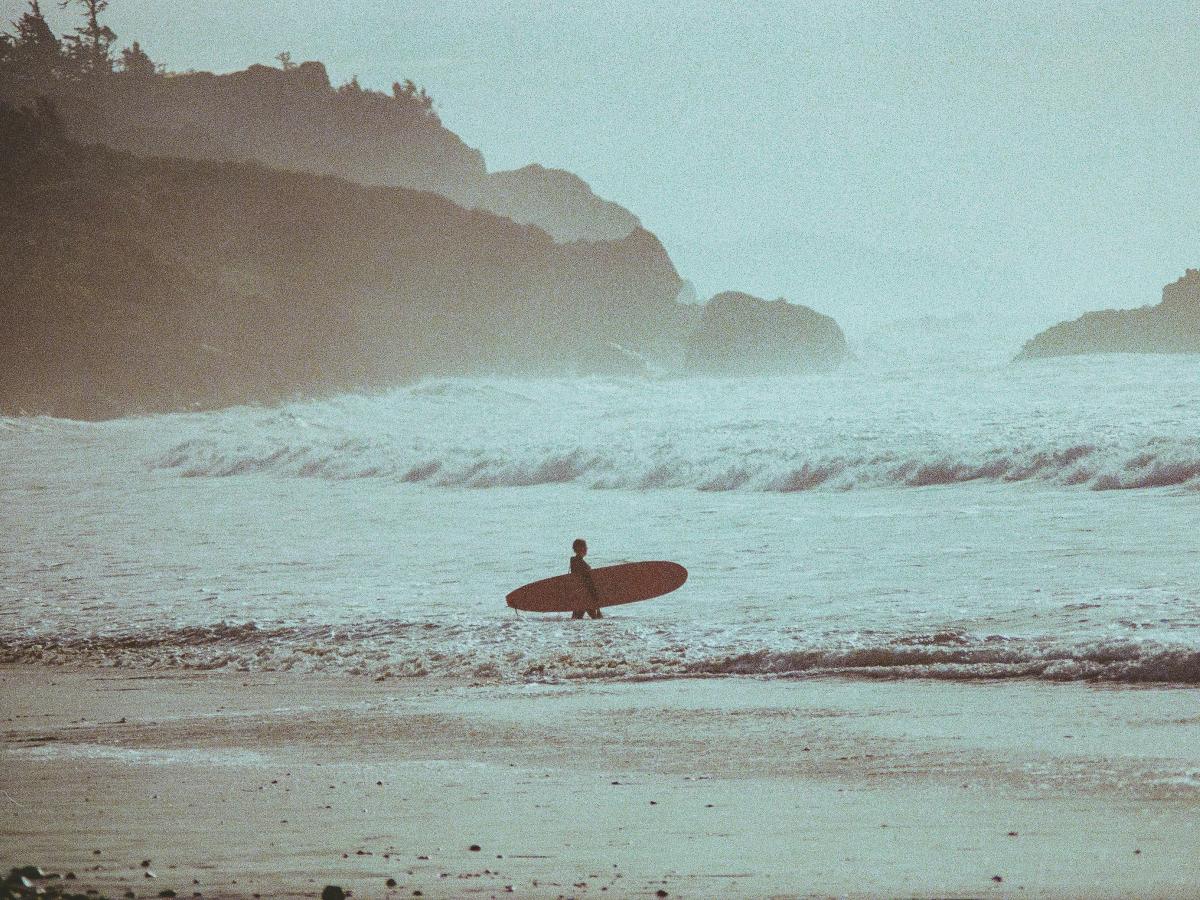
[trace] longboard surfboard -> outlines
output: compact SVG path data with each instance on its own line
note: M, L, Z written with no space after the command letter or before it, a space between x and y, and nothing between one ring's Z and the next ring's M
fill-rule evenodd
M677 563L666 561L645 561L607 566L592 569L592 576L602 607L631 603L656 597L674 591L683 585L687 579L687 570ZM593 608L597 605L591 596L582 577L574 574L566 574L533 582L516 589L506 596L508 606L520 610L539 612L572 612Z

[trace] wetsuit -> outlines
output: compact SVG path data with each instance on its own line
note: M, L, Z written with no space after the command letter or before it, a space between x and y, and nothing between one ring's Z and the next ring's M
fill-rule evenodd
M582 556L573 556L570 560L570 573L582 577L592 599L596 603L596 607L586 610L586 614L595 619L602 618L599 608L600 599L593 580L591 567ZM586 615L584 611L577 610L572 613L572 618L581 619Z

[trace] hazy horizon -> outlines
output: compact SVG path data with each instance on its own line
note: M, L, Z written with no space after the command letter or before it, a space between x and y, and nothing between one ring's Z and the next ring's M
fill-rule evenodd
M322 60L336 83L352 77L375 89L408 77L427 87L445 124L484 154L491 171L536 163L577 172L600 195L625 205L660 237L678 268L704 298L727 288L804 303L833 316L852 333L895 319L934 313L1045 325L1091 309L1155 304L1162 285L1200 262L1195 242L1200 216L1190 181L1200 159L1199 14L1185 4L1088 3L1053 10L1026 3L982 11L963 4L875 4L835 12L769 4L657 3L651 8L606 3L573 10L534 0L503 5L347 2L335 7L275 0L249 5L213 0L202 8L174 7L169 18L150 0L115 0L105 16L124 46L135 40L168 69L235 70L288 50L296 60ZM62 34L78 17L46 4L47 19ZM26 4L0 0L0 18L14 20Z

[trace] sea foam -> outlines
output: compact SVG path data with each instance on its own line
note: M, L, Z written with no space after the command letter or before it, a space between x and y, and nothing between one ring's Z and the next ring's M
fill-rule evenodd
M1183 382L1148 404L1136 385L1118 381L1103 391L1047 389L1037 369L1014 368L979 374L943 373L916 381L850 373L811 379L559 379L531 382L497 378L429 381L375 396L343 397L268 410L243 408L201 415L158 417L151 430L162 449L143 457L147 467L193 478L259 475L340 480L375 478L434 487L480 489L573 483L595 489L793 492L890 487L928 487L976 482L1025 483L1106 490L1188 486L1200 483L1199 397ZM1086 388L1087 368L1070 381L1074 388Z
M607 621L582 628L569 620L529 618L479 625L384 619L350 625L288 626L218 623L201 627L119 630L90 635L0 634L0 662L118 667L271 672L318 672L379 678L439 676L501 682L545 682L746 676L792 678L834 675L878 678L929 678L951 680L1026 678L1050 681L1200 684L1200 647L1123 638L1078 641L951 632L863 636L819 635L799 647L792 635L757 632L752 637L683 623L667 628L630 621Z

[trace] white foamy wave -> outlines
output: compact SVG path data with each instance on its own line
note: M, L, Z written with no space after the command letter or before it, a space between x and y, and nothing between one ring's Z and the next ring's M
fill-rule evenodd
M1200 485L1200 440L1153 438L1132 449L1081 443L1049 448L1031 446L970 451L925 449L915 454L893 449L872 453L809 455L776 446L732 448L724 454L688 454L683 447L659 444L642 454L602 447L563 446L502 453L486 447L418 451L377 440L231 448L207 439L180 443L151 462L152 468L172 470L184 477L223 477L255 474L330 479L381 478L440 487L483 488L575 483L591 488L639 490L689 488L704 491L752 490L783 493L821 489L838 491L874 487L924 487L975 482L1036 482L1110 490Z
M163 416L128 424L150 468L195 478L259 475L339 480L378 478L437 487L488 488L571 483L601 489L793 492L881 487L919 487L977 482L1033 482L1111 490L1200 484L1200 443L1193 426L1200 402L1187 385L1149 405L1136 370L1104 392L1047 393L1038 369L1014 369L896 379L850 372L826 378L700 379L684 381L645 379L446 379L421 383L375 396L346 396L267 409L242 408L202 414Z
M341 626L261 626L251 623L103 633L70 637L25 634L0 636L0 662L117 667L276 672L321 672L379 678L440 676L511 682L744 676L790 678L832 675L883 678L929 678L955 680L1026 678L1051 681L1200 684L1200 647L1155 641L1099 640L1080 642L970 634L956 630L865 639L858 635L825 634L800 647L792 634L746 636L683 625L671 628L608 620L580 627L566 619L517 619L491 625L384 620Z

